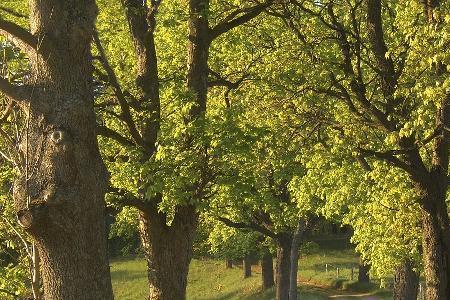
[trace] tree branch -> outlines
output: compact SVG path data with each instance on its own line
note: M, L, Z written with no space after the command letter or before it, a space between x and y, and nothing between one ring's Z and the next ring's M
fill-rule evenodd
M11 15L15 17L22 18L27 18L27 16L23 14L17 12L7 7L1 6L0 7L0 11L2 11Z
M138 103L145 109L146 113L145 117L139 120L140 130L144 145L146 159L152 156L156 150L156 144L160 129L161 110L160 97L160 92L158 68L158 62L155 39L155 31L157 24L156 18L161 0L144 1L140 0L129 0L121 2L126 11L126 15L131 35L133 40L136 57L137 74L136 81Z
M224 21L218 24L210 30L210 34L209 36L211 41L223 34L233 29L238 26L246 23L260 15L260 14L274 2L274 0L269 0L249 8L243 9L239 9L232 13L227 17L226 17ZM240 13L244 13L238 17L234 17L240 14Z
M338 45L340 47L343 58L342 69L346 76L350 77L350 89L355 95L357 100L366 111L374 117L383 128L390 132L396 130L396 125L393 121L388 119L386 114L375 106L366 96L366 86L364 85L364 81L361 74L355 74L352 63L352 51L351 53L352 45L348 38L348 32L342 22L338 18L334 11L332 3L327 6L327 11L335 31L337 35Z
M388 163L405 171L409 174L415 176L416 176L416 171L408 164L404 161L395 156L398 155L403 154L407 154L408 150L393 150L384 152L380 152L372 150L366 149L358 148L358 150L361 154L362 157L369 157L371 156Z
M19 86L12 84L6 79L2 77L0 77L0 92L4 94L7 97L16 102L22 102L30 100L31 95L27 86Z
M391 113L395 103L394 95L397 84L397 75L392 58L388 54L388 49L385 42L382 23L382 9L381 0L368 0L367 5L367 28L369 35L369 40L377 63L377 67L380 71L383 94L386 100L386 109L387 113Z
M109 82L112 88L121 108L121 116L127 127L133 140L139 145L145 148L145 144L141 135L138 130L131 114L130 107L127 101L119 83L114 71L110 65L107 59L106 54L102 45L99 37L97 32L94 32L93 36L95 44L99 52L100 56L100 61L107 74Z
M151 206L147 203L143 201L143 200L124 190L112 187L109 187L109 192L115 195L120 197L119 205L134 207L142 212L147 213L151 210Z
M253 222L247 223L239 222L235 222L227 218L223 217L217 217L217 221L218 220L228 226L231 227L239 229L250 229L261 233L262 234L272 238L275 239L277 238L277 234L271 231L265 227L260 225Z
M99 125L97 125L97 135L98 135L115 140L115 141L124 146L132 147L135 146L135 143L117 132L105 126Z
M51 47L48 39L40 39L22 27L12 22L6 20L0 17L0 35L4 36L18 47L23 51L28 54L39 53L45 55L49 55L51 51Z

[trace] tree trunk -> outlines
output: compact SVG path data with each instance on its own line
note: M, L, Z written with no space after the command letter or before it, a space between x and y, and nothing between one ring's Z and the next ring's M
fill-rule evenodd
M361 283L369 283L370 281L369 273L370 267L370 266L364 264L364 262L360 257L359 267L358 282Z
M156 205L146 213L140 213L140 231L142 243L147 262L148 271L149 293L148 300L169 300L178 299L182 300L186 298L187 277L189 268L189 264L192 257L192 245L197 224L197 216L194 207L190 206L179 207L171 226L166 225L166 216L157 211Z
M188 46L188 69L187 84L188 88L195 96L195 104L194 106L186 117L188 122L192 121L201 116L206 112L206 107L208 87L208 76L209 72L208 67L208 62L210 42L209 31L210 33L208 18L209 4L209 0L190 0L189 3L190 7L189 32L190 42Z
M445 199L443 195L441 199L432 201L428 198L425 202L422 211L423 240L424 271L426 282L426 299L435 300L447 299L450 294L449 255L448 241L449 235L448 216L446 212Z
M271 253L267 251L268 252L264 254L262 258L261 264L262 272L262 282L263 290L265 290L273 287L274 285L274 279L273 262L273 258Z
M251 259L249 255L246 255L243 260L243 266L244 274L244 278L248 278L251 277L252 273L251 268Z
M394 285L393 298L395 300L413 300L417 299L418 293L419 278L418 274L414 272L412 262L408 260L403 263L397 268L394 281Z
M104 214L104 196L107 189L107 173L99 152L96 134L96 123L93 105L92 61L90 47L97 10L94 0L30 0L30 19L32 32L39 43L34 54L28 53L31 69L29 80L32 91L29 100L31 105L23 104L22 108L28 117L26 131L20 142L23 160L20 164L21 173L14 182L14 197L18 220L35 241L41 261L44 298L53 300L88 299L113 299L109 266L107 256Z
M229 269L233 268L233 261L229 259L227 259L226 262L226 268Z
M289 234L285 233L286 234L278 234L281 236L278 240L277 252L276 273L276 300L289 300L290 279L291 269L291 254L292 238Z
M306 221L300 220L298 224L293 237L292 242L290 257L291 268L290 273L289 300L297 300L298 291L297 290L298 263L299 257L299 248L301 244L306 227Z

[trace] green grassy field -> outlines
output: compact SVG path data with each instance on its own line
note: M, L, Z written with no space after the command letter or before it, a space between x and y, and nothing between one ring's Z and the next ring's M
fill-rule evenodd
M255 300L266 300L274 298L274 291L270 290L264 293L260 292L261 280L261 275L259 266L253 266L253 277L243 280L242 270L239 266L232 269L226 269L224 262L211 260L193 260L190 266L190 271L188 281L187 296L188 300L230 300L234 299ZM338 291L329 286L336 282L350 279L350 269L357 264L358 258L352 250L321 250L316 253L301 258L299 276L301 283L299 290L302 300L314 300L329 299L329 295L346 294L346 292ZM147 293L146 278L146 265L142 259L126 259L114 261L111 266L114 292L117 300L132 300L145 299ZM390 299L389 293L380 292L375 299ZM337 280L335 269L338 265L341 269L339 281ZM325 272L325 264L330 264L329 273ZM371 286L370 292L379 292Z

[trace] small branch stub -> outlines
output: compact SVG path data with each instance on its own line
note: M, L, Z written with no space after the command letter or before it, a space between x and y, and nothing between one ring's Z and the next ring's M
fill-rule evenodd
M20 226L24 229L28 229L32 226L33 222L33 217L31 212L29 211L31 210L22 210L18 212L17 213L17 219Z
M61 130L56 130L52 132L50 136L51 140L56 144L60 144L64 139L64 132Z
M42 223L48 215L47 206L43 203L32 203L29 208L24 209L20 210L16 213L17 220L19 224L22 228L26 230L30 230L37 225Z

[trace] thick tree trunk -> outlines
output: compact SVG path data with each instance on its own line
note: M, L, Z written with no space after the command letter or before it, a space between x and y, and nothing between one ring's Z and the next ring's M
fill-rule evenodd
M443 207L445 207L445 197L432 201L428 198L422 210L423 240L424 272L426 280L426 299L437 300L448 299L450 292L449 257L449 250L448 245L449 233L448 216Z
M369 283L370 281L369 273L370 269L370 266L366 265L362 259L360 257L359 267L358 278L358 282L361 283Z
M140 231L142 243L148 265L149 300L170 300L177 299L182 300L186 298L186 289L189 264L192 257L192 245L197 224L197 216L194 207L190 206L179 207L171 226L166 225L166 216L158 212L156 206L145 213L140 213Z
M248 278L251 277L252 273L251 268L251 259L249 255L246 255L243 260L243 264L244 278Z
M412 263L408 260L401 264L397 269L395 275L394 283L393 300L413 300L417 299L418 293L419 278L418 274L414 272Z
M276 271L276 300L289 300L290 279L291 269L291 255L292 237L288 234L282 234L278 240L277 254Z
M267 253L263 255L261 262L262 274L262 282L263 290L265 290L273 287L274 285L274 278L273 263L273 259L272 254L269 253L271 252L267 252Z
M33 86L29 105L21 106L28 116L27 131L20 142L23 160L21 164L21 175L15 182L14 191L15 205L19 222L32 237L36 244L41 261L44 298L53 300L88 299L113 299L107 255L104 215L104 196L107 189L107 171L101 159L96 138L96 123L93 105L92 62L90 46L97 10L94 0L30 0L30 17L32 33L39 38L39 54L29 55L32 72L28 82Z

